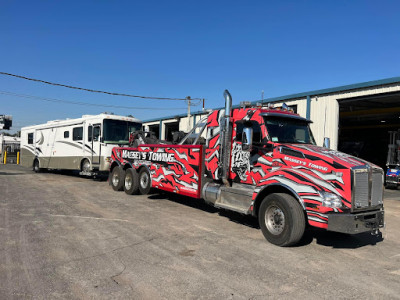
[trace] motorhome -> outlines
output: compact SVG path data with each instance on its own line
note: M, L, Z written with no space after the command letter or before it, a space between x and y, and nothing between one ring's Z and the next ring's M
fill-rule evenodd
M101 172L108 172L110 165L110 160L112 148L119 145L128 145L130 134L141 129L142 125L141 121L133 117L125 117L106 113L96 115L84 115L80 118L74 119L58 120L50 121L44 124L25 127L21 128L21 165L28 167L32 167L36 173L43 169L54 169L79 170L81 175L94 175Z

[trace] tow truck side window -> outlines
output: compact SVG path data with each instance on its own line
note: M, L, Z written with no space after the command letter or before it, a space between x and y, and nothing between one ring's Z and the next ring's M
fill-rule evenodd
M234 140L242 142L243 128L246 127L252 127L253 129L253 144L257 145L262 143L262 139L261 128L259 123L255 121L237 121L236 124L236 139Z

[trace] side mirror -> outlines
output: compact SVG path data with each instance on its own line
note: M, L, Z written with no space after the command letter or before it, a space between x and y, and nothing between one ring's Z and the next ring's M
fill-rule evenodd
M248 152L250 152L252 149L253 131L253 128L249 127L245 127L243 128L242 143L242 150Z
M326 137L324 137L323 147L328 148L330 148L330 138Z

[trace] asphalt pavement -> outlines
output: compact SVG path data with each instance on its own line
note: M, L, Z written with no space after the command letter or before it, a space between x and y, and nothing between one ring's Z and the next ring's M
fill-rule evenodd
M350 299L400 299L400 190L385 190L386 227L380 236L365 234L351 236L314 229L308 230L299 246L287 248L274 246L265 240L254 218L216 209L200 201L171 194L154 194L143 196L129 196L122 192L114 192L105 180L83 178L76 175L53 172L35 174L30 170L14 165L0 165L0 299L266 299L270 298L287 299Z

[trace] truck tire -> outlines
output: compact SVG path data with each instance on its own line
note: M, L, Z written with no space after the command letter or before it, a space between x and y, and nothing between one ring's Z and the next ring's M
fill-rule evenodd
M111 184L114 191L122 191L123 189L125 173L123 169L119 166L114 168L112 171L111 178Z
M151 188L151 178L149 173L147 169L146 168L142 168L139 172L138 180L139 182L139 192L143 195L148 194Z
M260 206L258 217L260 227L264 236L270 243L284 247L291 246L300 241L304 233L305 227L305 217L303 209L298 201L290 195L283 193L274 193L265 197Z
M126 194L130 195L137 194L139 188L139 184L138 175L135 169L131 168L128 168L125 173L124 184L123 188Z

